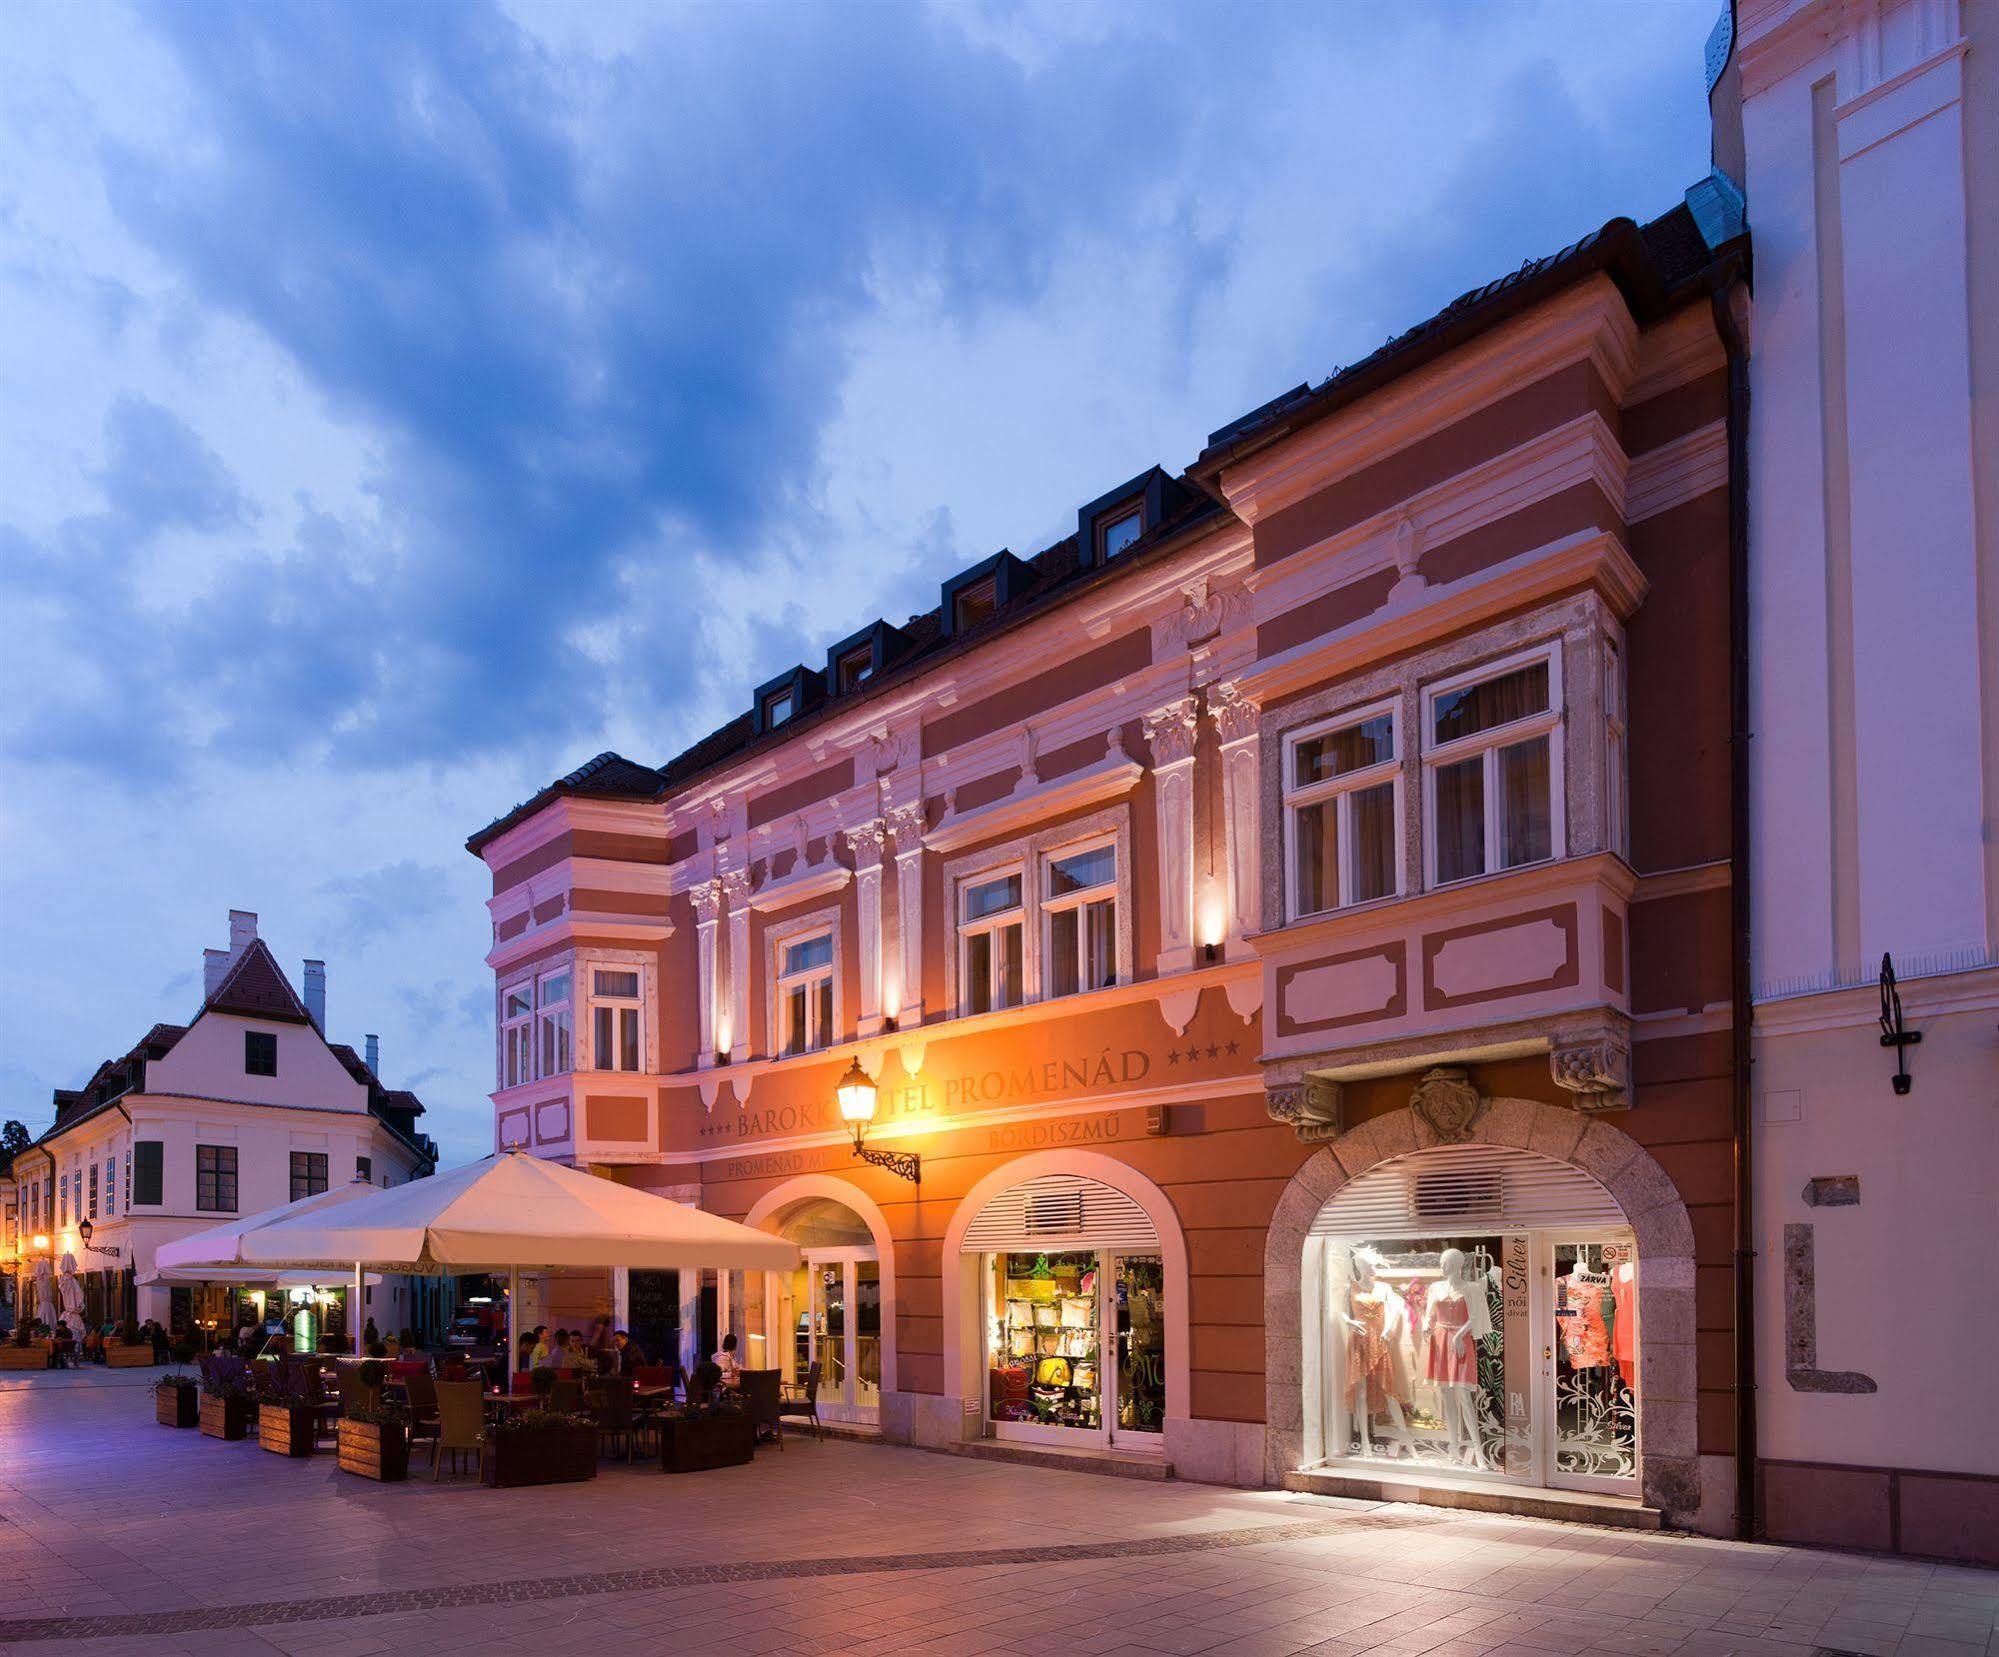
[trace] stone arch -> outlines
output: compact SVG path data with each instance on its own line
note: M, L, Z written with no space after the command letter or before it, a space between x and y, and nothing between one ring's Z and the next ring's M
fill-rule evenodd
M819 1198L834 1201L851 1210L866 1226L877 1247L883 1323L880 1390L884 1398L898 1391L897 1271L894 1244L882 1210L859 1186L831 1174L808 1174L791 1177L762 1195L750 1209L744 1224L775 1233L785 1211L802 1201Z
M1525 1149L1584 1170L1612 1193L1636 1235L1642 1287L1639 1395L1643 1402L1641 1470L1643 1498L1677 1524L1692 1524L1701 1507L1694 1306L1695 1243L1688 1211L1668 1173L1642 1145L1607 1119L1519 1097L1490 1099L1466 1136L1469 1141ZM1266 1317L1266 1478L1278 1486L1303 1455L1301 1278L1305 1238L1319 1211L1342 1187L1378 1164L1441 1143L1432 1126L1406 1106L1367 1120L1319 1148L1297 1171L1278 1200L1267 1234L1264 1258Z
M942 1345L945 1395L976 1400L984 1380L978 1371L977 1315L967 1315L967 1303L976 1304L976 1278L962 1251L964 1235L989 1199L1032 1178L1052 1174L1072 1174L1111 1186L1137 1202L1151 1220L1160 1246L1165 1288L1168 1422L1190 1415L1189 1270L1185 1238L1173 1203L1155 1182L1126 1163L1093 1151L1061 1149L1030 1153L1005 1162L980 1179L956 1206L943 1241Z

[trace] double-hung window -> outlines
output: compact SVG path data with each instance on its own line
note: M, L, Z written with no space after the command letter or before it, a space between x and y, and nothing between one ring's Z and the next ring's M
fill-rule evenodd
M290 1182L291 1200L296 1201L303 1197L323 1193L328 1187L328 1158L326 1153L292 1151L290 1155Z
M275 1033L259 1031L245 1031L245 1074L272 1077L277 1076L277 1041Z
M961 913L959 919L960 982L964 1013L977 1014L1020 1005L1024 997L1023 934L1024 930L1023 871L1017 868L964 882L959 888Z
M511 1088L533 1079L533 983L529 981L505 989L502 996L501 1017L502 1051L502 1085Z
M596 1069L637 1072L642 1069L640 974L637 969L614 969L594 968L592 974L593 1028L593 1064Z
M1562 856L1563 843L1559 657L1545 650L1496 664L1427 688L1424 694L1424 752L1430 877L1438 885Z
M1046 994L1059 996L1116 985L1118 977L1116 908L1117 871L1115 842L1107 842L1059 851L1045 861L1045 889L1042 901L1045 920Z
M572 1068L572 1021L571 998L572 976L568 968L541 976L538 985L539 1075L547 1077L567 1072Z
M88 1193L86 1217L94 1221L98 1216L99 1200L99 1179L98 1166L93 1158L88 1170Z
M1396 895L1401 890L1402 799L1398 723L1393 703L1345 714L1290 735L1286 742L1284 784L1289 910L1293 919Z
M64 1172L59 1175L58 1187L59 1203L59 1227L66 1228L69 1223L69 1175Z
M114 1214L118 1211L117 1192L117 1165L115 1151L106 1157L104 1164L104 1202L107 1215Z
M231 1213L237 1211L238 1152L235 1146L196 1145L196 1170L197 1174L196 1205L198 1211Z
M778 948L777 998L779 1007L782 1052L788 1056L830 1046L834 1038L833 985L834 960L833 933L829 930L783 941Z

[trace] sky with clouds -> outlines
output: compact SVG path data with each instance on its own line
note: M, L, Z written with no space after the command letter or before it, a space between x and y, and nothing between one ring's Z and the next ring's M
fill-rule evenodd
M418 1090L448 1161L488 1148L493 1020L483 868L461 849L465 835L604 747L658 762L746 705L749 687L880 614L895 620L935 603L938 580L1003 545L1030 553L1072 529L1076 506L1154 462L1183 467L1211 429L1299 380L1319 378L1472 287L1619 216L1661 213L1708 167L1700 52L1717 0L1348 4L622 4L612 0L150 4L12 0L0 60L0 906L0 1116L46 1125L51 1092L199 1002L201 948L226 942L226 909L251 908L285 965L326 957L332 1035L382 1034L385 1080Z

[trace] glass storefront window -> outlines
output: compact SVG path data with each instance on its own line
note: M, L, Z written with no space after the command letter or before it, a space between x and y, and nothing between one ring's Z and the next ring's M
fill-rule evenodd
M1323 1381L1326 1455L1337 1458L1383 1459L1471 1471L1507 1470L1508 1320L1502 1286L1505 1239L1495 1234L1420 1240L1386 1241L1322 1241Z
M1630 1479L1636 1475L1636 1347L1638 1308L1635 1255L1629 1245L1558 1242L1554 1245L1555 1468L1563 1474Z
M993 1331L989 1407L993 1421L1095 1431L1102 1425L1099 1350L1101 1266L1097 1252L1045 1254L1011 1253L990 1255Z
M1166 1387L1165 1368L1164 1273L1159 1256L1122 1255L1117 1257L1117 1369L1118 1391L1117 1426L1122 1431L1152 1433L1163 1432Z

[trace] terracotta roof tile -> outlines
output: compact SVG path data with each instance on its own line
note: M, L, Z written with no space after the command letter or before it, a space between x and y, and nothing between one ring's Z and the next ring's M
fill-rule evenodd
M252 940L203 1006L205 1010L284 1022L311 1023L310 1016L263 940Z

